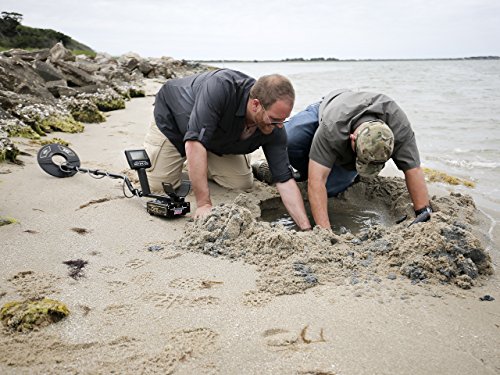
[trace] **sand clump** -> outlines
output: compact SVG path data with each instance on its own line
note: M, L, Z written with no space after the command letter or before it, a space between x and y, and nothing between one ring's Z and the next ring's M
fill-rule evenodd
M257 220L255 213L258 209L258 200L242 193L233 204L222 204L214 208L208 216L187 224L182 239L170 244L177 251L194 251L212 256L240 260L257 266L260 276L257 282L259 291L276 295L299 293L318 284L337 283L379 282L384 278L394 279L404 277L415 283L452 284L465 289L472 288L481 277L492 273L491 258L473 231L476 209L473 201L469 196L453 193L448 196L432 199L431 203L435 212L430 222L410 225L414 216L404 182L401 178L379 177L371 182L361 181L343 195L341 199L369 205L375 200L383 202L395 217L404 214L409 218L391 226L372 225L356 235L349 232L340 235L318 228L310 232L300 232Z

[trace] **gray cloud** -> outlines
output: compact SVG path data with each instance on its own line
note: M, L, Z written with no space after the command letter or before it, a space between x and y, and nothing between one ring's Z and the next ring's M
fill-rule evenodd
M438 2L427 0L380 0L376 2L365 0L353 2L346 0L307 0L237 2L227 0L212 2L197 0L176 1L144 0L37 1L33 0L2 0L2 10L18 12L24 15L24 25L55 29L71 36L97 50L117 54L134 51L144 56L170 55L177 58L198 59L222 58L253 59L300 57L375 58L451 57L482 55L500 55L500 44L496 38L500 33L500 3L495 0L445 0Z

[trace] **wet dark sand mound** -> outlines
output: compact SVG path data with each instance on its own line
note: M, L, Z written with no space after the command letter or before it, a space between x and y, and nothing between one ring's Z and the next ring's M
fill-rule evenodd
M259 201L249 196L241 195L231 204L216 206L209 216L186 225L183 238L171 245L178 250L200 252L211 256L242 260L257 267L261 275L258 281L258 290L276 295L298 293L318 284L335 283L379 282L384 278L406 277L413 283L454 284L461 288L467 289L477 284L482 277L492 273L491 259L476 234L478 224L474 202L469 196L453 193L448 196L433 198L431 204L435 212L431 221L410 226L414 216L412 208L403 179L379 177L369 182L359 182L347 191L340 199L360 205L370 205L383 203L394 217L407 215L408 219L390 226L372 225L355 235L349 232L339 235L317 228L310 232L298 232L255 219L255 212L258 208Z

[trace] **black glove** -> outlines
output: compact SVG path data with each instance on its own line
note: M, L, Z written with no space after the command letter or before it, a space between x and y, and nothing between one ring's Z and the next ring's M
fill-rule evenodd
M416 218L414 220L409 226L410 226L417 223L429 221L431 217L432 209L429 205L415 211Z

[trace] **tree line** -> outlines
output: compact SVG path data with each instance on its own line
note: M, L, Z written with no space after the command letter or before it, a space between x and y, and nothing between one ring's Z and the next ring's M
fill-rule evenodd
M0 18L0 49L9 49L13 48L30 49L37 49L50 48L58 42L62 42L67 49L73 50L92 51L92 49L85 45L74 40L69 36L63 33L50 29L44 29L34 28L22 25L23 15L19 13L3 11Z

